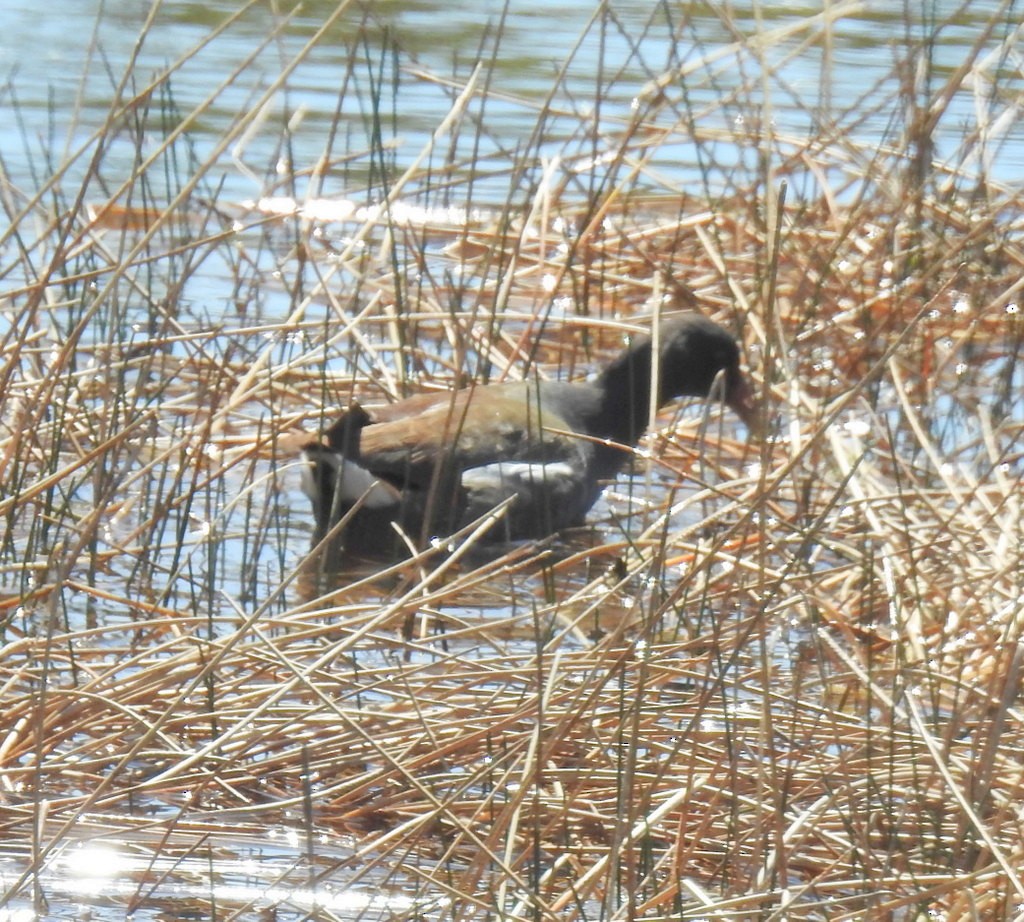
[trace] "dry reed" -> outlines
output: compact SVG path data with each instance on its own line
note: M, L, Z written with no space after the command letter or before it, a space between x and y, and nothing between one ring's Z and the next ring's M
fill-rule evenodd
M536 135L507 163L445 155L445 143L464 132L481 138L497 43L461 83L422 73L404 77L451 88L451 109L422 152L399 165L382 133L342 153L337 122L319 164L293 168L258 206L222 200L215 172L271 131L264 107L332 26L328 21L202 160L189 151L189 131L223 89L181 114L167 95L181 61L136 92L127 75L104 127L27 192L4 182L2 366L0 370L0 638L0 826L18 870L3 874L3 904L44 906L54 865L84 841L109 841L136 861L130 887L112 903L138 911L188 868L230 878L218 863L280 838L260 894L227 907L193 894L195 917L241 918L269 902L299 917L353 917L329 901L339 891L409 897L360 917L550 919L1015 917L1024 901L1022 831L1020 382L1021 192L986 180L981 170L1007 110L995 83L989 121L965 136L954 165L936 163L931 136L953 94L986 76L988 45L927 87L908 77L897 97L829 115L816 136L801 139L749 116L730 136L704 127L690 88L716 79L716 54L655 69L630 114L582 125L557 159L541 160L565 104L555 90L538 110ZM769 438L747 444L717 412L676 424L668 413L598 509L595 530L554 544L482 559L465 537L381 572L329 574L309 559L309 513L293 486L296 431L314 432L338 405L528 373L579 376L614 351L637 313L694 304L741 334L762 395ZM730 50L765 75L784 41L825 44L856 4L835 4L828 14L741 40ZM324 176L343 159L366 162L364 200L350 208L320 199ZM703 194L682 196L664 161L685 141L705 152ZM104 185L104 154L114 137L137 145L137 167L120 185ZM900 111L880 148L860 147L852 127L874 111ZM387 119L384 52L364 85L374 126ZM717 103L764 114L763 79L756 75ZM194 306L189 285L221 281L223 312ZM756 155L753 168L720 166L722 143ZM507 187L506 200L473 197L482 175ZM150 122L174 123L156 148L142 142ZM997 15L990 26L1007 47L1014 34ZM927 59L927 40L904 63Z

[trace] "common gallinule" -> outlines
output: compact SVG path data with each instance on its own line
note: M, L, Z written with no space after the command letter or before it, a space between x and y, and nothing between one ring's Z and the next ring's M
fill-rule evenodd
M489 532L490 540L538 539L580 522L644 432L650 411L653 341L642 334L592 380L582 383L534 380L469 387L455 392L423 394L372 409L353 403L325 433L324 439L304 445L304 488L312 501L318 539L343 518L342 541L348 553L376 556L401 548L395 524L415 543L452 532L512 498L501 521ZM753 394L739 367L740 352L735 341L722 327L695 313L667 316L659 323L658 407L679 396L710 397L713 390L750 426L754 419Z

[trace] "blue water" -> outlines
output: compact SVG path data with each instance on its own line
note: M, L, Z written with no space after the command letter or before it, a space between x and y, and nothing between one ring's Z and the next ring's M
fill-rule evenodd
M255 197L278 189L290 170L309 170L324 156L333 161L322 192L337 196L376 182L366 151L379 130L392 171L400 173L426 146L479 57L486 62L477 97L433 153L435 170L449 158L458 177L473 160L478 178L471 192L476 201L507 200L513 163L561 156L583 190L599 180L581 161L616 145L637 112L647 111L650 131L671 131L645 169L681 189L728 191L731 169L757 167L758 139L769 130L784 139L775 147L779 166L798 144L835 126L834 150L821 153L824 163L868 159L878 145L897 142L901 118L895 67L924 36L933 36L931 74L921 65L917 72L919 99L934 95L980 40L984 65L949 102L936 128L936 158L956 167L954 153L980 124L1004 122L981 155L988 178L1014 184L1024 172L1024 123L1014 108L1024 89L1020 67L1007 53L1019 15L1006 14L983 41L982 34L1000 3L972 2L943 27L936 26L961 5L950 0L920 5L918 24L905 25L898 4L870 2L826 31L801 29L782 37L821 9L814 4L732 2L728 22L719 4L611 3L596 17L597 4L580 2L552 6L529 0L478 3L386 2L372 4L372 16L351 5L279 88L266 92L337 7L334 3L307 3L289 22L257 3L199 52L194 50L240 6L236 3L162 2L130 72L129 84L137 93L154 75L188 55L169 84L171 93L151 103L183 113L211 103L188 133L199 161L210 156L227 129L267 94L259 119L247 137L224 152L220 174L229 198ZM149 6L66 0L49 5L45 16L28 0L7 0L0 16L0 104L8 114L0 124L0 141L6 168L21 190L31 190L46 171L46 154L60 161L103 125L145 22ZM106 183L129 169L140 148L124 131L106 161ZM284 124L291 125L287 152L279 144ZM381 123L375 126L369 101L376 96ZM663 97L651 89L667 73ZM327 142L338 111L339 137ZM689 125L705 140L694 144Z

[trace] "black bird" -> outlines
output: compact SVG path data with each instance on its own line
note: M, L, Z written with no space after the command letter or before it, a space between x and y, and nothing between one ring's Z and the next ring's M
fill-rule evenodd
M304 445L304 489L312 501L318 540L344 518L341 540L347 552L360 556L388 555L402 548L394 524L416 544L451 533L512 498L503 518L489 533L489 541L539 538L583 522L585 515L643 434L650 412L653 351L652 337L642 334L591 381L576 383L537 380L475 386L447 393L422 394L370 410L353 403L326 432L324 440ZM740 350L730 333L695 312L667 316L658 327L657 406L679 396L710 397L713 391L753 429L756 411L751 389L740 369Z

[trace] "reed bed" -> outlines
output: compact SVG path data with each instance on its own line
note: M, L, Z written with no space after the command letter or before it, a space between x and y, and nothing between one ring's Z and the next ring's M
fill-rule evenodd
M95 898L117 913L172 906L197 918L286 918L717 919L1016 918L1024 901L1024 725L1021 718L1021 368L1022 193L985 175L1020 74L995 70L983 45L959 68L919 83L939 29L906 46L899 95L828 115L813 137L791 136L759 118L771 55L793 40L827 46L854 5L834 4L828 13L739 41L732 51L755 75L720 103L749 114L729 135L703 125L689 90L715 84L723 60L712 54L655 68L632 108L602 122L570 107L556 86L538 111L534 139L511 155L462 159L455 137L489 141L485 110L499 39L459 81L406 71L402 79L447 86L452 106L424 150L402 162L381 134L341 151L342 124L332 124L321 162L279 170L259 202L230 201L216 177L255 138L283 157L289 140L259 114L322 37L318 32L214 147L199 155L189 132L224 88L183 112L172 101L177 63L140 89L126 79L103 129L24 189L5 174L0 394L0 633L2 904L52 908L67 861L100 842L119 855L126 885ZM387 567L343 568L310 551L311 515L297 488L295 446L344 404L533 373L570 378L594 369L652 310L697 307L737 332L763 399L765 438L753 441L719 410L666 412L582 533L486 556L470 533ZM952 158L938 163L931 139L953 94L985 84L989 110ZM370 126L387 120L390 47L361 72ZM664 167L684 142L705 152L702 189L681 189ZM893 113L886 144L866 150L852 130L872 105ZM345 200L321 194L330 171L343 168L353 190ZM134 168L115 184L108 157L134 144ZM578 122L554 158L546 154L567 116ZM995 16L995 41L1012 47L1014 29ZM255 854L266 869L229 864Z

